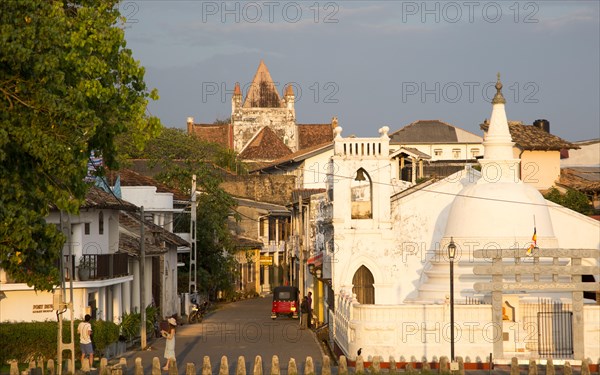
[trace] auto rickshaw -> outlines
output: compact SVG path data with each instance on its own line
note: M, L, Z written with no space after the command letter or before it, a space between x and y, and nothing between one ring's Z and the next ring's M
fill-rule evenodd
M299 307L299 292L298 288L291 286L280 286L273 289L273 300L272 305L271 318L275 319L279 316L287 316L294 319L298 319Z

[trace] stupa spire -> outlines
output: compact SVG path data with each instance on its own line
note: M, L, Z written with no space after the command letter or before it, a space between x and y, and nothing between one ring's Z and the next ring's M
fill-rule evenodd
M497 76L497 82L495 86L495 87L497 91L492 101L493 104L497 104L497 103L501 104L505 104L507 102L506 101L501 91L503 86L500 80L500 74L498 71Z
M513 155L513 143L508 124L505 106L506 101L502 94L502 84L500 80L500 73L498 73L496 87L497 92L492 101L492 111L488 128L484 138L484 157L480 162L483 170L490 165L494 168L498 169L498 173L494 173L494 177L489 179L493 181L503 180L518 181L518 176L514 176L518 168L514 168L514 164L519 162Z

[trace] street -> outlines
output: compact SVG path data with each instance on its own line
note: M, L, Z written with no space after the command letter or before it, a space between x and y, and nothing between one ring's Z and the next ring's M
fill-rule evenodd
M230 372L235 371L239 355L245 357L247 371L252 371L256 355L261 355L263 362L263 371L270 372L272 355L278 355L281 371L286 371L290 358L295 358L299 372L303 371L306 356L312 356L316 368L321 368L322 358L321 350L312 330L299 330L299 320L280 317L275 320L270 319L271 295L255 298L222 305L217 305L217 309L206 315L202 323L190 325L186 323L177 327L175 349L179 373L183 373L187 363L195 363L197 373L201 370L204 356L209 356L213 372L217 374L222 356L227 356ZM135 358L141 357L145 373L150 373L153 357L158 357L163 367L166 361L163 357L165 342L164 338L148 340L150 348L144 351L139 350L129 351L123 356L127 359L128 369L133 369Z

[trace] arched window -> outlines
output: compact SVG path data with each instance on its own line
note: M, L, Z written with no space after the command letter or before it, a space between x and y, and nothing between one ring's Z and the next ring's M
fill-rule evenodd
M353 277L352 283L353 287L352 291L356 296L359 303L364 304L375 304L374 287L374 279L373 275L368 268L363 265L356 271Z
M99 235L103 235L104 233L104 216L102 211L100 211L98 215L98 219L99 223L98 222L99 228Z
M354 180L351 182L351 219L372 219L372 184L369 174L362 168L357 170Z

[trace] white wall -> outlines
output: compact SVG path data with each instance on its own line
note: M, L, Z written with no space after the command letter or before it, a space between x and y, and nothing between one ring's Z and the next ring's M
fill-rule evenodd
M325 189L327 186L327 175L330 169L330 160L333 154L333 150L330 149L306 159L303 164L300 170L298 182L300 184L297 188L312 189ZM333 174L335 175L339 172L334 165Z
M473 155L473 150L475 149L479 150L476 156L482 156L484 151L482 143L449 143L447 144L414 144L396 145L392 145L389 147L396 149L403 147L415 148L420 151L430 156L431 156L431 161L446 160L454 160L459 161L476 159ZM455 157L454 152L452 152L456 149L460 150L458 157ZM435 150L439 150L441 150L441 155L436 155Z
M173 211L173 194L168 192L162 193L157 193L157 188L153 186L122 186L121 189L123 199L139 207L144 206L145 211Z
M560 151L536 151L525 151L520 155L521 161L521 180L539 190L550 189L560 177Z
M581 148L578 150L569 150L569 157L560 161L561 167L586 166L600 166L600 140L596 140L596 143L588 142L583 142L575 143Z

